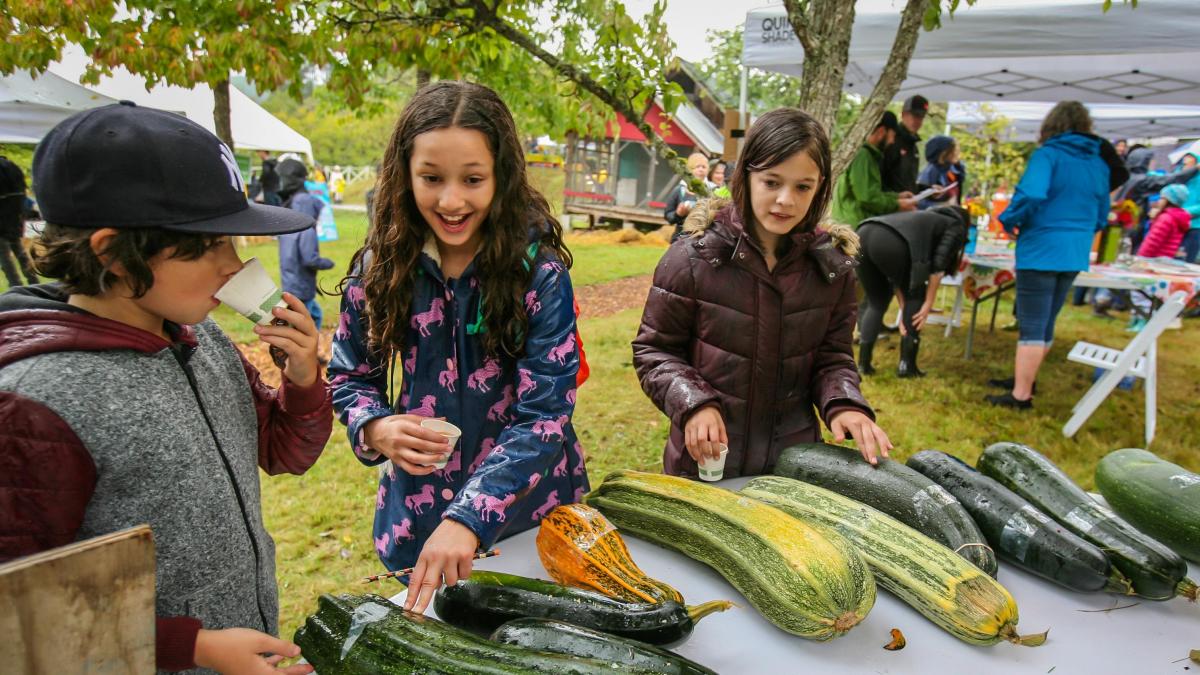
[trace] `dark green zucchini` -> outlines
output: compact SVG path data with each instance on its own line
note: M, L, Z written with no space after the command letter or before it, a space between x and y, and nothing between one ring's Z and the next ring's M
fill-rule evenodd
M997 575L997 560L983 535L970 516L950 493L928 478L896 461L881 458L877 466L873 466L862 460L860 453L846 448L820 443L808 443L790 447L782 451L774 470L775 475L796 479L824 488L876 508L944 545L992 577Z
M656 645L672 644L684 640L692 631L696 621L711 613L729 608L733 604L726 601L715 601L691 607L672 601L656 603L635 603L609 597L593 591L564 586L551 582L497 572L476 570L468 579L437 591L434 600L435 611L443 621L486 636L510 620L526 617L554 619Z
M521 618L505 623L491 635L492 640L540 651L549 651L581 657L599 659L665 675L716 675L712 670L667 650L645 643L554 620L535 618Z
M1137 530L1107 507L1096 502L1045 456L1024 445L1003 442L991 445L983 453L978 463L979 470L1009 488L1080 537L1104 551L1114 566L1128 578L1136 594L1147 599L1166 600L1179 594L1195 601L1197 594L1197 585L1186 577L1187 565L1183 559L1164 545Z
M432 618L408 612L379 596L321 595L316 612L295 633L294 640L301 648L303 657L322 675L395 675L412 673L453 675L471 673L502 675L521 673L568 673L576 675L610 675L617 671L647 674L656 672L595 658L587 658L493 642ZM351 635L356 616L372 620L359 623L362 629L343 656L343 649Z
M1164 544L1185 558L1200 562L1200 476L1142 449L1121 449L1108 454L1099 463L1095 472L1096 487L1115 511L1138 529Z
M1075 591L1084 592L1106 591L1123 594L1133 594L1128 579L1112 566L1103 552L1064 528L1019 496L993 479L982 474L957 458L936 450L924 450L910 457L906 465L933 480L951 493L968 512L995 551L1005 559L1037 575Z

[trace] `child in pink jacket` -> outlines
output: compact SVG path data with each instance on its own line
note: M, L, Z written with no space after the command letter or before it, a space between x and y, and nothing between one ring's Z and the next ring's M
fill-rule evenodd
M1174 184L1166 187L1161 191L1161 198L1154 208L1159 212L1154 218L1147 234L1137 252L1137 256L1148 258L1161 257L1174 258L1186 234L1190 228L1191 215L1181 207L1187 202L1189 195L1188 186L1181 184Z

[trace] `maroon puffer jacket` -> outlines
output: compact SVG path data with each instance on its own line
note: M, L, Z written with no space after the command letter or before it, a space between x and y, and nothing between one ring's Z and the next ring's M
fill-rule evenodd
M684 447L683 426L691 414L708 403L718 403L730 438L724 477L770 473L781 450L793 444L821 439L814 406L827 424L831 414L850 407L875 417L859 389L860 378L852 356L851 338L856 317L855 262L856 243L853 233L837 226L832 233L822 230L791 235L792 246L769 273L760 247L747 233L736 210L725 201L697 204L684 227L692 233L674 242L658 265L638 335L633 343L634 363L643 389L673 424L664 453L664 469L667 474L695 476L698 468Z

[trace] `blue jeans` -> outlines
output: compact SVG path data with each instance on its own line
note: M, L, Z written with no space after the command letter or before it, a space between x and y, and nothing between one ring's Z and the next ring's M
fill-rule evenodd
M1200 254L1200 227L1193 226L1185 235L1182 245L1185 255L1185 261L1189 263L1195 263Z
M1064 304L1069 291L1078 272L1062 272L1031 270L1018 270L1016 274L1017 316L1019 324L1019 345L1048 347L1052 344L1056 319Z
M318 330L322 329L321 328L323 316L322 310L316 298L314 298L304 303L310 313Z

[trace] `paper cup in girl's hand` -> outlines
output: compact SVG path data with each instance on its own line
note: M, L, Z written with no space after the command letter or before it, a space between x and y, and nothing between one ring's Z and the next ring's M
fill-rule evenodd
M452 454L462 433L458 427L450 423L443 420L433 419L426 419L421 422L422 427L436 432L442 435L446 440L450 447L450 451ZM430 463L437 469L444 469L448 463L450 455L442 455L440 461Z
M719 443L720 453L717 459L705 458L698 463L698 470L699 478L704 481L711 482L720 481L723 477L723 473L728 451L728 445Z
M257 258L251 258L245 262L243 268L228 281L215 295L216 299L226 304L248 319L259 325L270 325L273 318L272 309L276 307L286 308L288 304L283 300L281 292Z

